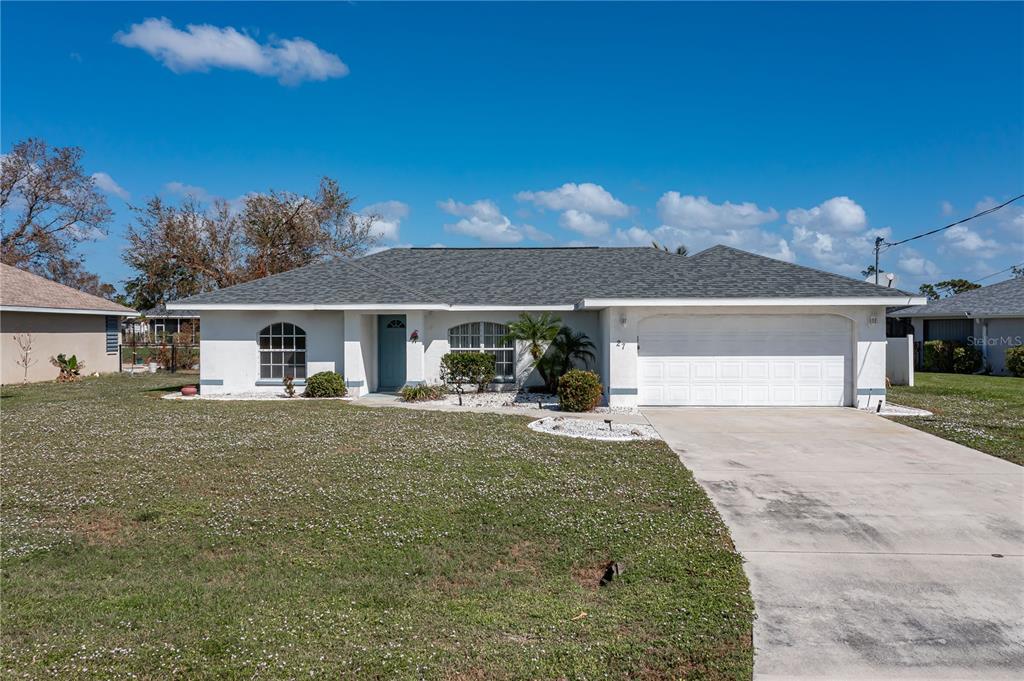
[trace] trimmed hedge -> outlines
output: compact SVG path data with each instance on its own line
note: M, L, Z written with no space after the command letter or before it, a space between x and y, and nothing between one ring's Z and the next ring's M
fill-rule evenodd
M314 398L341 397L346 396L347 390L343 377L335 371L323 371L313 375L306 380L306 386L303 396Z
M952 341L933 340L924 342L923 368L925 371L968 374L978 371L982 365L982 354L978 348L958 342Z
M1007 348L1005 355L1005 363L1008 370L1015 376L1020 377L1024 377L1024 345L1019 345L1013 347Z
M558 381L558 392L561 410L571 412L583 412L590 411L600 404L602 395L602 387L600 377L595 372L578 369L572 369L563 375Z

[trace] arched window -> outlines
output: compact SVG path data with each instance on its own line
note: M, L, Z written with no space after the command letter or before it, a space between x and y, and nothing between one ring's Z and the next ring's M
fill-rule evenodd
M296 379L306 379L306 332L292 323L281 322L270 325L261 330L259 335L260 379L282 379L289 375Z
M507 327L503 324L491 322L468 322L449 329L449 347L454 352L483 352L495 356L495 365L496 381L513 381L515 377L514 345L512 341L503 339L508 333Z

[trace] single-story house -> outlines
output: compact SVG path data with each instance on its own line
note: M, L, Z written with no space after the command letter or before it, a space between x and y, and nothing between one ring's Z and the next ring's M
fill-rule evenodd
M439 382L441 356L453 350L488 352L495 356L500 389L535 381L524 345L503 342L507 323L521 312L559 314L564 324L589 336L597 347L596 367L610 405L849 405L872 409L885 398L885 307L924 303L923 297L718 245L690 257L648 248L396 248L361 258L320 263L167 304L169 309L199 310L203 320L201 390L209 394L278 389L285 374L301 379L324 369L341 372L353 394L395 390L403 385Z
M121 317L138 316L135 311L106 299L82 292L8 265L0 265L0 384L54 380L59 372L50 362L50 358L59 354L74 355L83 363L85 373L119 371L119 334Z
M140 345L168 343L177 335L179 343L192 344L198 342L200 331L200 317L198 311L188 310L167 310L165 306L161 305L140 311L140 317L124 321L122 332L123 342L127 345L136 344Z
M1005 281L930 302L925 306L912 306L890 311L889 318L903 321L908 326L900 333L914 333L916 365L920 368L923 357L923 342L933 340L954 341L978 347L982 352L986 367L995 375L1008 375L1005 358L1007 348L1024 344L1024 277L1016 277Z

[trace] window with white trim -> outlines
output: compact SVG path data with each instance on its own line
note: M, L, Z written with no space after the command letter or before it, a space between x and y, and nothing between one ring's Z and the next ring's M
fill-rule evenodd
M508 328L503 324L491 322L468 322L449 329L449 346L452 352L482 352L495 356L495 381L506 382L514 381L515 373L514 342L503 338L508 334Z
M293 323L281 322L267 326L259 332L260 379L267 380L282 379L286 376L291 376L297 380L306 378L306 332Z

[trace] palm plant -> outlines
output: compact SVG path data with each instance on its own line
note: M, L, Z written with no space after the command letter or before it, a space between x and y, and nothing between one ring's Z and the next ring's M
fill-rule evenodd
M584 367L589 369L591 363L597 359L593 351L597 348L585 333L572 331L569 327L562 327L551 344L552 351L559 361L557 376L559 378L572 368L576 360L583 363Z
M561 327L561 319L549 312L542 312L539 316L535 317L523 311L517 320L507 324L508 332L503 338L502 342L517 341L525 343L535 365L543 356L548 346L556 337Z

